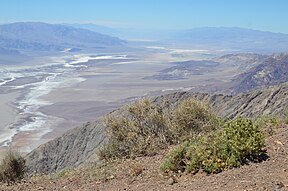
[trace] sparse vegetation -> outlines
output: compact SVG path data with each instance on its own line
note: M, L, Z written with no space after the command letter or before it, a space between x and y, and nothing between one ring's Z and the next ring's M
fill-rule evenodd
M261 126L265 128L265 126L275 126L279 125L282 121L282 119L278 117L274 116L264 115L266 116L263 116L259 117L256 121L257 125Z
M111 115L108 115L105 120L108 132L109 141L100 152L100 157L104 159L119 158L133 158L137 156L150 156L156 154L161 149L166 148L170 145L197 135L203 131L208 132L213 129L218 125L215 117L208 106L198 101L191 99L185 100L179 104L178 108L171 110L164 110L159 106L153 103L151 100L144 99L126 107L125 114L116 117Z
M172 151L166 158L160 167L163 172L181 172L186 171L192 173L196 173L201 169L208 173L217 173L232 167L237 167L249 161L257 160L263 152L264 142L264 135L260 128L261 125L268 124L278 124L278 118L264 118L256 123L249 119L239 118L225 122L212 113L209 106L193 99L189 99L182 101L175 109L165 109L155 104L151 100L143 99L129 106L123 111L121 116L116 117L111 115L107 116L106 121L109 139L108 143L105 146L100 152L101 159L122 158L134 158L138 156L150 156L155 154L160 150L166 148L172 144L181 144L177 148Z
M266 136L271 136L275 133L277 129L283 127L288 124L288 112L287 112L282 115L278 116L266 115L260 117L254 122L264 131L265 135Z
M161 170L165 172L171 172L186 171L194 173L201 169L208 173L216 173L232 167L238 167L250 160L257 159L262 153L262 149L264 145L264 136L257 125L253 124L251 120L239 118L238 119L226 122L223 129L204 135L199 136L193 139L189 142L185 142L170 153L161 165Z
M190 98L182 101L176 109L172 111L170 115L171 125L171 130L176 141L182 142L190 139L202 132L209 132L216 129L221 124L221 120L212 112L209 105L199 101Z
M126 109L127 115L117 116L108 115L105 120L107 127L108 134L109 138L109 142L100 152L100 156L105 159L114 158L126 158L124 157L132 158L138 156L147 156L155 154L158 150L166 147L171 142L171 138L168 126L169 125L164 112L161 108L154 104L148 99L144 99L136 102L135 104L129 105Z
M18 153L10 151L8 151L6 155L2 161L0 165L0 181L6 183L10 184L20 180L24 177L26 168L25 163L25 159L18 154Z
M262 116L257 119L255 123L260 127L261 127L261 130L262 128L266 136L270 136L274 134L276 129L277 129L277 127L281 124L283 120L278 117L274 116L270 116L267 115L263 116Z
M105 148L100 151L104 159L117 159L115 160L105 160L100 163L90 163L76 169L67 169L60 172L47 175L36 176L30 179L23 184L16 184L12 185L0 184L0 190L19 190L24 185L30 190L35 188L35 185L39 185L39 190L46 188L52 190L64 188L68 190L85 189L91 190L116 187L126 187L128 183L139 189L139 182L145 186L152 181L157 185L161 180L161 185L166 186L163 182L167 177L167 187L176 183L191 190L191 184L185 184L192 177L188 174L194 174L200 171L208 173L218 173L224 170L240 166L249 162L259 162L267 156L264 150L264 134L269 126L273 129L273 135L266 140L267 148L267 153L271 159L253 170L253 173L262 173L264 168L273 170L273 174L261 175L259 179L262 184L264 178L268 180L282 172L285 167L285 157L277 157L281 154L286 157L287 153L282 151L287 143L283 132L287 135L287 129L283 122L285 118L266 116L260 118L253 122L249 119L241 118L226 121L214 115L208 106L192 99L182 101L174 108L159 106L150 100L144 99L137 102L120 111L115 116L109 115L105 120L110 138ZM217 176L222 182L228 178L240 175L244 181L246 174L251 172L249 167L230 171L221 175ZM10 184L20 179L11 179L3 181L2 165L1 167L1 181ZM234 182L229 184L232 189L236 183L240 187L234 177L229 179ZM192 188L196 190L203 184L199 184ZM136 157L138 156L150 156L148 157ZM201 178L202 182L206 180ZM162 148L170 148L162 150ZM156 153L157 155L150 157Z

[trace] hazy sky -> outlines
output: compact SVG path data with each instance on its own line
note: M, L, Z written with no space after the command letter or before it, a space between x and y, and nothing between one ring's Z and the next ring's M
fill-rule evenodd
M185 29L204 26L234 26L288 33L288 0L1 0L0 13L0 22L3 23L21 21L38 21L54 23L93 23L116 27L135 28L172 29Z

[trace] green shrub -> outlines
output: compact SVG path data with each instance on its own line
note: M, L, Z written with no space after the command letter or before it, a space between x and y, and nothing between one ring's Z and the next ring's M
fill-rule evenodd
M230 154L234 156L238 159L241 164L243 163L245 159L249 159L253 156L257 156L261 154L262 153L262 149L264 145L264 136L258 125L253 124L253 122L249 119L245 119L239 118L234 120L233 120L226 123L224 127L223 138L224 139L220 141L225 144L224 145L225 151L227 155Z
M2 162L0 165L0 181L3 182L10 184L20 180L24 177L26 168L25 163L25 159L22 157L17 153L10 151L6 154L6 155L2 161Z
M151 100L143 99L127 106L120 116L108 115L105 120L109 142L99 151L100 158L104 159L115 158L131 158L139 156L148 156L156 154L161 149L166 148L170 145L190 138L197 135L201 132L210 130L217 126L216 121L218 122L208 106L198 101L191 99L182 101L177 108L169 110L170 109L163 110L163 108L155 104Z
M205 135L199 136L193 139L188 143L183 144L170 153L166 158L160 167L162 171L167 172L171 171L176 172L185 170L194 173L201 169L208 173L217 173L232 167L237 167L249 161L251 161L259 157L262 153L262 149L264 145L264 137L258 126L253 124L251 120L239 118L238 119L226 122L223 129Z
M185 155L187 151L187 149L189 142L185 142L183 143L171 152L167 158L160 167L162 171L167 171L168 169L175 172L180 171L184 171L185 169L186 164L187 166L185 159Z

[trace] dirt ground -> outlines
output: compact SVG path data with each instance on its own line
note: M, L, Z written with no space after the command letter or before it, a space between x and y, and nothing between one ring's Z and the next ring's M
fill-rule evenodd
M283 191L288 190L288 126L281 126L274 131L273 135L266 137L266 147L269 158L263 162L259 163L253 163L217 174L208 175L202 172L197 173L196 175L186 174L167 176L162 175L159 169L161 163L168 150L163 151L157 155L152 157L143 157L132 160L117 161L112 164L105 165L100 168L93 167L85 168L75 171L68 171L55 175L33 177L15 185L11 186L0 185L0 190L10 191L57 190L81 191L102 190L116 191L125 190L133 191L162 190L187 190L207 191L211 190L232 191L247 191L252 190Z

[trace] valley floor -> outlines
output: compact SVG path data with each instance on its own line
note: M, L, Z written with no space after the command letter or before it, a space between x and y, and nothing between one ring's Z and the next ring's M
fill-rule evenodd
M269 158L263 162L259 163L251 163L235 169L228 170L218 174L207 175L204 173L200 172L195 175L188 174L176 175L171 177L163 176L160 172L159 167L164 157L168 153L168 149L153 157L143 157L130 160L119 161L104 165L101 167L87 167L76 170L66 171L57 174L45 176L37 176L26 180L21 183L11 186L0 185L0 190L10 191L53 190L69 190L73 191L108 190L167 190L219 190L223 191L228 190L242 191L243 190L272 190L283 191L288 190L288 138L288 126L281 126L274 130L273 135L266 137L266 147Z
M2 66L0 68L0 159L9 146L23 153L27 153L36 148L40 145L61 135L70 129L89 121L93 121L105 114L110 112L126 103L144 95L149 95L153 96L166 93L193 89L196 86L202 86L204 81L215 77L213 76L196 75L189 79L169 80L143 79L146 77L155 74L159 71L172 66L174 62L179 62L188 59L196 59L203 56L201 52L192 54L184 53L177 53L178 56L170 52L152 52L148 49L142 52L126 52L122 54L104 53L90 53L76 54L64 53L60 55L37 57L22 65Z

